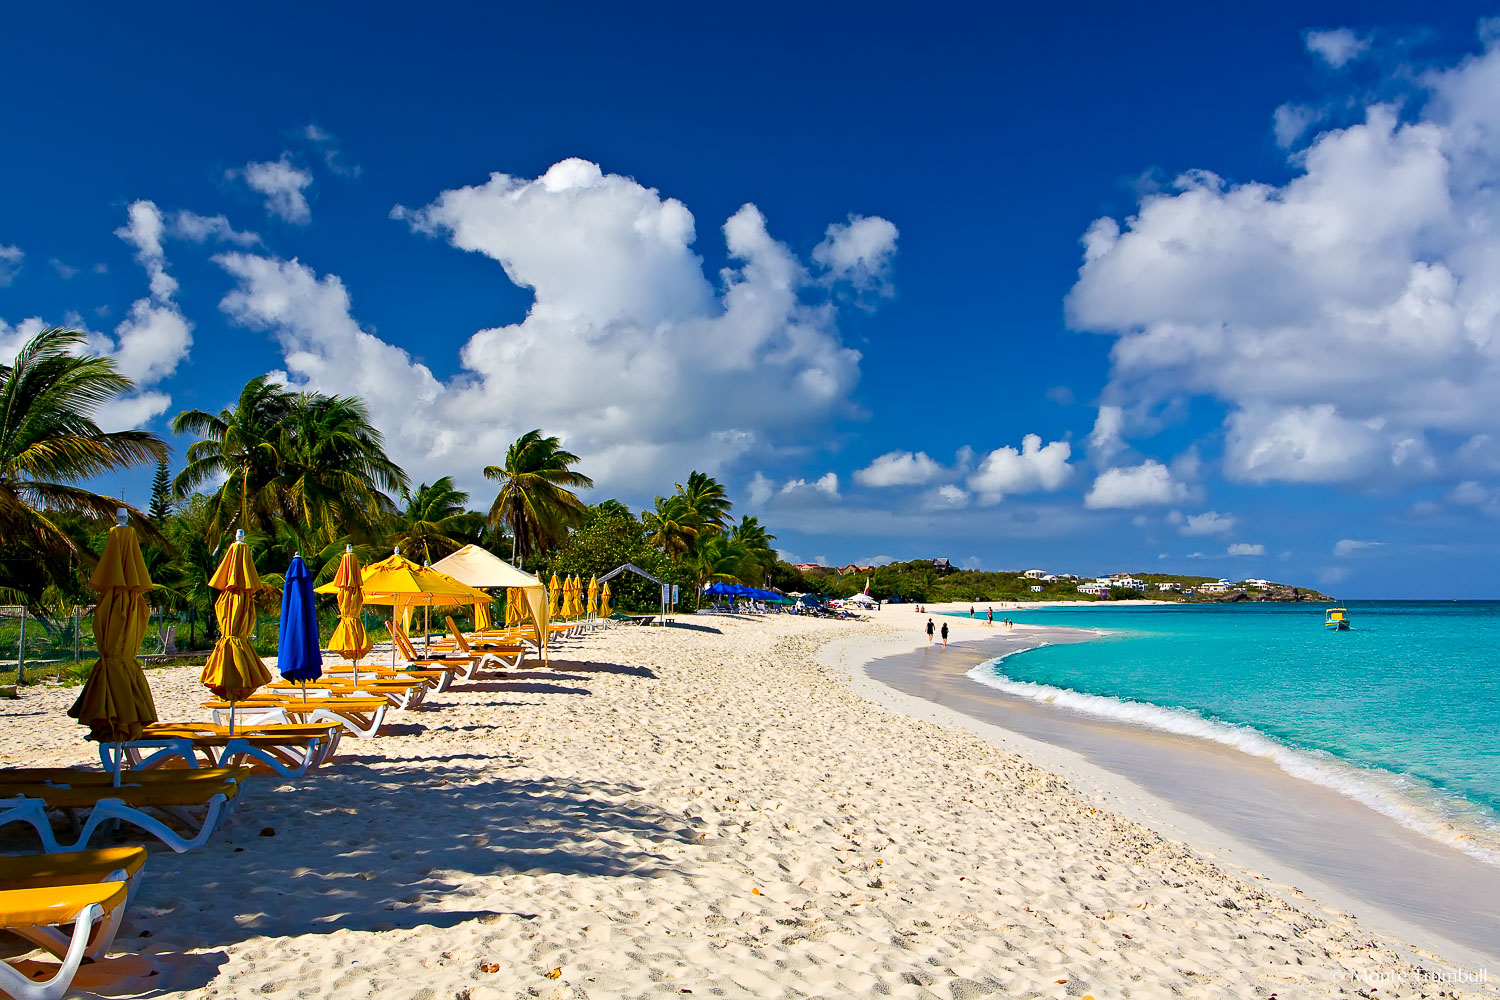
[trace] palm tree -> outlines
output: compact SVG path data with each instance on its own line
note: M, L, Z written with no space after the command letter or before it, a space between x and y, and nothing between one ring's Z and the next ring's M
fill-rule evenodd
M754 566L760 576L764 576L776 564L777 556L770 543L776 541L776 536L770 534L755 516L744 516L738 524L732 526L729 537L743 548L747 558Z
M730 512L733 506L722 484L707 474L695 470L689 476L687 486L676 484L678 492L696 513L701 524L699 533L709 535L725 530L730 524Z
M354 533L368 534L374 525L395 512L395 505L385 491L405 490L408 482L405 472L385 455L382 435L370 422L367 406L357 398L305 393L296 396L290 419L283 424L280 452L283 464L278 474L277 502L289 526L297 527L311 550L337 536Z
M213 495L206 529L210 537L223 535L235 526L249 530L274 521L278 513L275 487L282 463L283 423L291 418L296 395L261 375L247 383L233 408L224 409L217 415L200 410L181 411L171 424L174 434L196 434L200 438L187 448L186 465L173 482L177 498L184 499L200 485L222 476L224 482Z
M562 449L558 437L543 437L538 428L524 434L508 448L504 465L484 467L485 478L501 482L501 486L489 513L491 527L507 525L514 540L514 554L518 565L524 564L525 555L544 552L565 536L567 528L582 523L587 509L582 500L568 488L591 488L594 481L570 467L580 462L578 456Z
M668 497L656 497L654 509L645 511L641 514L641 520L647 532L649 543L658 548L673 560L679 559L691 551L698 540L703 526L702 519L681 493Z
M176 433L196 433L200 438L187 449L187 464L174 483L175 494L183 498L203 483L222 476L224 481L213 494L206 530L210 538L225 536L233 526L261 532L311 553L341 535L366 536L396 509L387 492L405 488L406 474L385 454L381 433L372 426L365 404L357 398L293 392L260 376L247 383L234 407L214 415L197 409L180 413L171 426Z
M0 539L5 540L0 556L0 589L35 604L48 583L65 580L75 558L92 559L53 519L58 512L71 512L104 519L123 506L144 523L145 515L115 498L91 492L70 484L165 458L167 447L155 434L136 430L104 432L93 419L98 406L134 389L134 382L119 372L112 359L78 353L86 342L82 334L60 328L46 328L21 347L10 365L0 365Z
M743 582L745 568L753 568L749 563L748 553L742 544L721 533L707 538L699 544L686 560L687 566L693 574L695 582L695 596L700 603L703 587L715 581Z
M414 492L403 491L404 509L396 513L393 526L395 534L392 544L413 555L420 549L425 562L440 558L461 547L465 535L472 533L480 517L466 509L469 494L456 489L451 477L445 476L430 485L423 483Z

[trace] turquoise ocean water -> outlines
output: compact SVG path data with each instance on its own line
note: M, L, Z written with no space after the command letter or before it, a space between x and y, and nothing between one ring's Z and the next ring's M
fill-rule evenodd
M1290 774L1336 789L1412 829L1500 865L1500 602L1350 602L1353 631L1339 633L1322 629L1323 606L1262 603L1181 607L1059 608L1004 612L1019 623L1078 627L1098 631L1087 643L1050 645L980 664L969 677L1016 696L1126 723L1209 740L1273 761Z

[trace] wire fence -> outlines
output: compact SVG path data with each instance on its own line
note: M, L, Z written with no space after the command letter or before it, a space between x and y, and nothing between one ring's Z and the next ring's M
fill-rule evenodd
M99 657L94 632L94 607L78 606L43 614L18 606L0 606L0 685L24 685L48 682L80 682ZM189 611L153 611L139 650L144 667L203 663L218 633L212 622ZM251 639L259 655L276 655L280 624L279 615L259 614ZM364 611L363 621L372 641L381 642L390 638L381 609ZM333 633L337 620L336 610L319 615L319 632L325 639ZM413 618L414 638L422 635L420 618Z

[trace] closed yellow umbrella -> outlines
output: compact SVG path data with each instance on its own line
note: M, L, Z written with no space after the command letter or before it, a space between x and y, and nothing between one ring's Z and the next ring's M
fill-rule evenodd
M504 626L508 629L513 627L519 622L518 593L518 588L511 587L506 589Z
M607 582L601 587L600 598L600 608L599 613L600 617L607 618L612 614L612 610L610 606L611 592L610 586Z
M569 592L570 607L569 616L575 618L580 617L582 613L583 609L581 598L581 579L576 576L571 578L571 582Z
M597 577L593 577L589 583L587 601L587 614L590 616L598 616L598 611L599 583Z
M563 591L558 577L554 572L548 587L548 592L550 601L548 618L557 618L562 616Z
M68 715L89 727L88 739L117 743L141 738L143 726L158 721L154 701L137 656L150 617L145 595L153 586L142 557L134 529L127 525L124 510L120 512L117 525L110 530L102 557L88 582L100 595L92 624L99 655Z
M492 624L490 612L490 601L475 603L473 616L476 631L483 632L490 630Z
M350 660L356 666L354 679L358 680L357 661L368 652L373 646L362 620L363 594L361 567L352 546L347 545L332 586L336 594L339 613L338 623L328 645L328 649Z
M231 730L233 726L233 703L242 700L270 681L270 674L255 651L250 639L255 623L254 593L262 586L247 545L243 542L244 530L239 530L209 582L210 586L221 592L215 606L216 616L221 634L200 675L200 681L215 695L231 702Z

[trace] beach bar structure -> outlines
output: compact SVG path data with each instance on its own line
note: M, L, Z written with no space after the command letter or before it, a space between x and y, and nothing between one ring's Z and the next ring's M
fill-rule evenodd
M626 563L597 578L601 586L625 572L630 571L657 584L660 588L661 594L661 602L660 623L664 625L668 623L671 611L675 608L674 587L632 563Z

